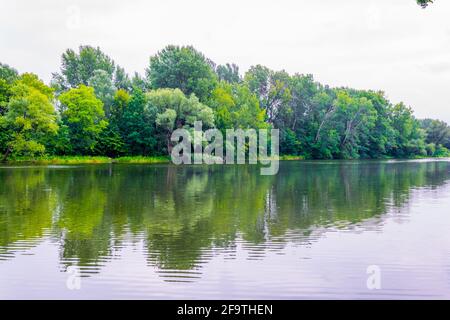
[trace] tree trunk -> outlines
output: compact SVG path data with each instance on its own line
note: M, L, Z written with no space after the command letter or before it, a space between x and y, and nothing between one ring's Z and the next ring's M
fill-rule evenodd
M344 138L341 144L341 147L344 146L347 141L351 131L352 127L352 121L347 121L347 125L345 133Z
M167 135L166 139L167 145L168 155L170 158L172 151L173 147L171 141L171 134L170 134L168 135Z
M314 142L317 143L320 137L320 134L323 126L326 120L326 116L323 121L321 123L316 134Z
M320 137L320 134L323 126L331 115L334 113L335 110L332 106L330 110L329 108L329 111L327 111L317 131L314 142L317 143Z
M8 147L5 154L4 155L3 160L2 158L2 162L6 162L6 161L8 157L12 151L13 150L9 147Z

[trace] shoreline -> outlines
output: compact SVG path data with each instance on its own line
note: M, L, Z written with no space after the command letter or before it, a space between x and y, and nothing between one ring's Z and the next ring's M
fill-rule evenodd
M11 159L4 162L0 162L1 164L12 165L16 165L20 164L25 165L65 165L88 164L111 164L115 163L132 164L146 164L169 163L171 158L159 156L149 157L142 157L138 156L134 157L125 157L113 158L98 156L61 156L59 157L53 157L31 158L23 158Z
M169 157L165 156L151 156L147 157L141 156L130 156L113 158L98 156L58 156L60 157L24 158L11 159L0 163L0 165L66 165L89 164L95 165L100 164L170 164L171 162ZM398 160L417 160L434 159L432 160L441 159L450 159L447 157L422 157L400 158L388 158L366 159L307 159L301 156L280 156L279 161L369 161Z

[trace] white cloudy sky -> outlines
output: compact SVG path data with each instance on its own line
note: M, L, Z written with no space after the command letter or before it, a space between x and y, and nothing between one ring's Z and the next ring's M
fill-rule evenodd
M384 90L393 102L403 101L412 106L418 117L440 118L450 122L450 0L439 0L425 11L415 4L415 0L270 0L189 0L117 0L41 0L37 1L15 0L0 0L0 61L15 67L21 72L32 71L48 82L52 72L59 70L60 55L67 48L75 48L82 44L97 45L131 73L135 71L143 73L150 56L168 44L193 45L217 63L236 62L244 72L252 64L263 64L274 69L284 69L291 73L312 73L318 81L334 86L350 86L355 88Z

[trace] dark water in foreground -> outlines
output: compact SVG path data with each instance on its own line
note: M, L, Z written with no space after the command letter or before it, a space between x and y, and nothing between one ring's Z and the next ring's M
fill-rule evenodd
M282 162L278 176L260 176L258 168L250 166L178 167L166 165L110 165L100 166L0 167L0 298L150 298L239 299L366 298L450 298L450 161L369 161L364 162ZM377 265L381 272L381 290L367 289L367 267ZM81 275L80 290L70 290L67 284L78 269Z

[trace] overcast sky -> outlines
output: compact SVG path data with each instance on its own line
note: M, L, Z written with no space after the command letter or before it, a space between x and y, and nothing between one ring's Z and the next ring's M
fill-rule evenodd
M349 86L361 89L383 90L393 102L403 101L412 107L419 118L428 117L443 119L450 123L450 0L438 0L426 10L422 10L413 0L273 0L269 1L229 0L131 0L127 1L99 0L41 0L37 1L15 0L0 0L0 62L9 64L22 72L35 72L48 83L52 73L59 70L61 53L68 48L76 48L81 44L97 45L130 73L137 71L143 75L149 57L168 44L193 45L218 64L233 62L239 65L242 73L254 64L262 64L276 70L284 69L290 73L312 73L319 82L333 86Z

